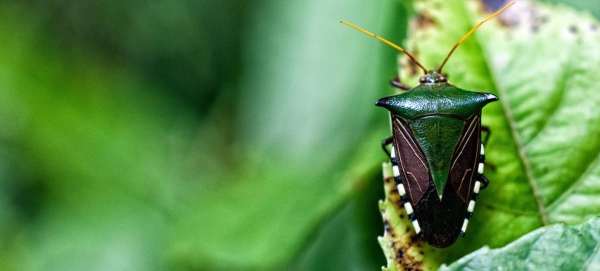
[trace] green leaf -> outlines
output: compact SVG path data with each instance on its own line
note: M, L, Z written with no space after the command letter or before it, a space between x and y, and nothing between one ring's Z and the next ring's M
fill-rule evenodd
M439 271L466 270L498 270L498 269L519 271L524 270L545 270L550 271L555 270L559 271L566 270L597 270L600 266L600 258L598 253L600 246L600 217L593 217L584 224L576 226L568 226L560 224L541 228L526 235L514 242L502 248L492 249L485 247L474 252L464 257L450 266L443 266Z
M486 149L486 159L495 169L486 168L485 174L490 180L490 186L481 192L465 238L461 238L449 249L432 249L425 246L423 263L433 269L443 263L449 263L482 246L500 247L537 228L554 223L578 224L600 213L600 162L598 150L600 146L600 97L597 93L600 83L596 78L600 71L600 32L597 21L588 14L577 12L565 6L554 6L526 1L520 1L496 18L486 23L458 48L443 70L454 85L468 90L495 93L501 100L483 109L483 124L491 127L492 133ZM499 7L484 7L481 1L456 1L419 1L414 4L418 16L412 23L405 49L413 54L427 69L437 69L454 44L476 24ZM415 85L422 72L408 62L407 57L401 57L401 78L404 83ZM410 224L405 219L395 229L399 231Z

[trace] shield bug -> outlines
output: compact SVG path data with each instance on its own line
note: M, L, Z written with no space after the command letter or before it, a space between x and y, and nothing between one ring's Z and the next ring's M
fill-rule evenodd
M481 189L485 188L489 182L483 174L484 164L484 144L487 139L482 140L482 130L488 130L481 126L481 110L486 104L499 100L494 94L467 91L451 85L442 73L442 68L458 46L484 23L514 4L513 2L494 13L475 26L461 39L456 43L437 70L427 71L415 58L400 47L378 36L347 22L342 22L393 47L407 55L411 60L423 70L425 75L421 77L418 86L411 88L394 79L391 84L407 92L377 100L376 105L387 109L391 114L392 131L393 136L382 141L383 148L390 158L396 183L405 209L414 227L416 233L423 236L430 245L441 248L450 246L455 242L459 235L464 236L469 220L473 214L475 202ZM391 149L386 148L391 144Z

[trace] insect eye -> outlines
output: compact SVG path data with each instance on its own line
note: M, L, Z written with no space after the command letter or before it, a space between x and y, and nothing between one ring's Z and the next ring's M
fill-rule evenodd
M428 80L424 77L421 77L419 80L420 83L426 83L427 81Z
M447 82L447 78L444 76L440 76L438 79L439 82Z

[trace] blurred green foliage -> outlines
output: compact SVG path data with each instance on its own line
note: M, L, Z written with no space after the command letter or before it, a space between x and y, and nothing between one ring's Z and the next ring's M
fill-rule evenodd
M394 91L386 84L396 71L396 52L339 24L340 20L348 20L399 43L403 40L409 13L404 2L393 0L375 2L320 0L289 2L269 0L245 1L119 1L1 1L0 7L0 269L7 270L361 270L378 268L386 262L375 238L383 232L376 201L383 198L380 164L385 158L378 145L389 132L387 113L372 106L375 100ZM598 18L600 7L585 7L586 1L569 1L570 5L589 8Z

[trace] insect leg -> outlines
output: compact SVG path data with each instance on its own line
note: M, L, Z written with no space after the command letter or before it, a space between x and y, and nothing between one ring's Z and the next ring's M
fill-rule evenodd
M412 88L406 85L405 85L399 81L399 77L397 76L390 81L391 85L397 88L408 91L408 90L412 89Z
M482 125L481 127L481 131L482 133L485 132L486 134L484 139L482 140L484 145L487 145L487 142L489 138L491 135L491 129L487 126Z
M391 136L389 137L384 139L381 144L382 144L382 148L386 154L391 158L389 159L393 158L391 156L390 150L389 152L387 148L386 148L387 146L393 143L393 137Z
M481 189L485 189L488 185L489 184L489 180L482 174L481 175L479 178L480 182L481 180L482 186L481 184Z

